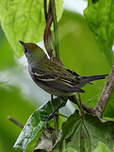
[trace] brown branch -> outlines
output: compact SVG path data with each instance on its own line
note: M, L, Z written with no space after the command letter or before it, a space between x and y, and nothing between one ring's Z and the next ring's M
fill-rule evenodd
M98 103L97 104L93 109L94 110L92 110L95 115L99 117L101 117L103 113L108 102L111 95L112 91L114 91L114 67L113 65L112 72L112 73L108 81L107 82L105 87L100 98Z
M44 32L44 44L47 51L50 57L53 59L53 57L54 57L52 53L52 52L54 48L55 52L56 59L58 62L62 62L60 61L59 50L59 45L58 30L57 18L56 11L55 0L49 0L49 5L47 9L47 0L44 0L44 12L45 16L46 24ZM53 31L54 29L53 35L51 30L52 22L53 24L53 28L54 26Z
M101 117L105 109L111 95L112 91L114 91L114 65L112 69L112 74L111 74L109 79L106 84L105 88L104 88L101 96L99 100L99 101L96 106L92 108L87 106L88 105L82 104L82 108L87 112L95 116L100 117ZM73 96L69 97L69 101L70 99L71 101L79 106L78 104L79 104L77 100L76 96Z
M46 50L51 58L52 54L52 48L53 50L52 46L52 42L50 41L54 40L52 38L51 26L53 21L52 13L51 2L49 2L48 12L47 9L47 0L44 0L44 12L45 16L46 24L44 32L44 43Z
M50 14L49 18L46 25L44 32L44 40L45 48L48 50L51 46L50 45L51 33L50 29L52 22L52 15Z
M44 0L44 12L45 18L46 24L48 19L47 6L47 0Z
M18 121L12 117L10 116L8 116L8 120L9 120L20 128L23 129L24 125L23 125Z
M56 11L56 7L55 0L50 0L52 11L53 22L54 32L54 46L56 57L58 61L60 60L59 49L59 42L58 29L57 16Z

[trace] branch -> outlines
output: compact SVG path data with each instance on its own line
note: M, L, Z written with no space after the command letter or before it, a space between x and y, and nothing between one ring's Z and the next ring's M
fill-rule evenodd
M9 120L20 128L23 129L24 125L23 125L18 121L12 117L10 116L8 116L8 120Z
M46 22L46 24L48 19L47 6L47 0L44 0L44 13Z
M95 116L100 117L101 117L104 111L109 100L110 96L111 95L113 90L114 90L114 67L113 65L112 72L112 73L109 79L106 84L105 88L104 88L101 96L99 100L99 101L95 107L91 108L84 104L82 104L82 108L87 112ZM69 97L69 99L70 100L74 103L78 105L78 102L76 96L73 96Z
M104 111L107 104L112 93L113 90L114 92L114 67L113 65L112 72L112 73L108 81L107 82L105 87L100 98L98 103L97 104L93 109L93 112L96 116L101 117Z
M44 43L46 50L51 58L52 54L52 44L53 38L52 40L51 26L53 21L52 12L51 5L49 2L49 7L47 10L47 0L44 0L44 12L46 24L44 31Z
M58 33L55 32L59 32L55 29L57 29L57 21L56 16L55 1L53 0L49 0L49 4L47 9L47 0L44 0L44 12L45 16L46 24L44 32L44 43L46 50L49 55L51 59L52 60L56 60L52 52L54 47L55 50L57 59L59 58L59 53L58 55L59 50L57 49L59 49L58 44L59 46L57 39L58 41L57 36ZM57 109L57 114L55 118L54 119L54 127L57 133L59 127L58 122L58 111ZM53 22L54 28L54 36L52 33L51 28ZM52 109L54 109L53 104L53 95L51 95Z
M58 29L57 17L56 12L56 7L55 0L50 0L51 4L52 12L53 19L54 31L54 47L56 55L56 57L58 61L60 60L59 51L59 42Z

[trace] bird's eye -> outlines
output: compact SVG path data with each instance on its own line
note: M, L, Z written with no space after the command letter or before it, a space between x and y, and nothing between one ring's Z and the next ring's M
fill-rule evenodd
M25 53L29 52L28 51L27 47L26 49L25 47Z
M24 45L24 50L25 54L29 52L29 49L25 46Z
M31 56L31 54L28 48L24 48L24 52L27 58Z

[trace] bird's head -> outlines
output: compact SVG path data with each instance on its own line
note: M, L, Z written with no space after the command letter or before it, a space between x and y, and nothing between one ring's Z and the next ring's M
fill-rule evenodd
M33 43L27 43L20 41L19 41L22 46L23 46L24 50L24 54L25 54L27 59L29 63L39 62L40 61L45 57L46 57L46 55L42 48L41 48L35 44Z

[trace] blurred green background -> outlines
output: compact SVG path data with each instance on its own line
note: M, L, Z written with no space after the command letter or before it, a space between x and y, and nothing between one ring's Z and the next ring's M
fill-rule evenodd
M35 85L32 81L28 73L27 68L26 61L24 58L20 59L16 58L12 49L8 43L1 28L0 29L0 152L10 152L16 151L12 147L16 140L21 130L21 129L9 121L7 118L10 115L23 124L25 124L26 120L35 109L37 107L48 100L50 97L49 95ZM86 23L84 19L80 14L74 13L68 11L64 11L62 18L60 21L59 26L60 48L60 52L61 58L64 64L69 68L75 71L81 75L85 75L104 74L111 72L111 68L107 61L106 57L100 49L92 33ZM87 92L81 95L82 101L90 106L95 105L98 100L106 80L95 81L93 85L88 85L84 87ZM108 104L108 108L106 110L105 116L114 118L113 108L114 110L114 105L112 101ZM73 107L68 105L67 108L67 113L73 112Z

